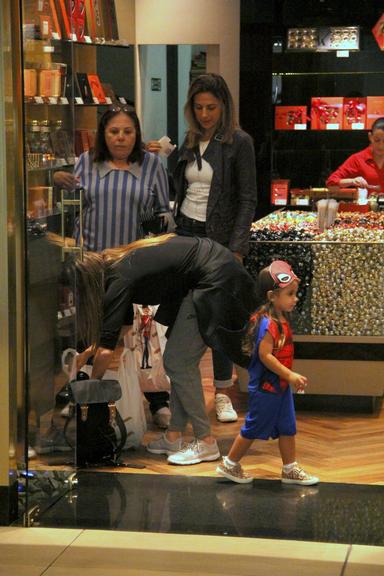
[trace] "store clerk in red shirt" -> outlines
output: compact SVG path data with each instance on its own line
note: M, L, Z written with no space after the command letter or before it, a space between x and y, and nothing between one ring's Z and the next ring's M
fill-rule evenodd
M341 187L351 187L366 188L370 194L384 193L384 117L380 117L374 122L371 129L368 134L370 145L366 148L348 157L343 164L332 173L327 180L326 185L330 190Z

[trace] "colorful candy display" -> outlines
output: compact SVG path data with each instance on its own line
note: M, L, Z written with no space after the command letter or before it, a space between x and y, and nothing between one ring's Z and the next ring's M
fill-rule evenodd
M346 212L338 215L334 226L320 233L317 227L317 214L312 212L289 212L278 211L252 224L250 252L244 264L255 278L261 269L275 259L287 260L301 279L299 290L299 302L293 318L293 323L296 334L305 334L347 336L384 336L384 301L382 294L384 287L384 214L380 212L370 212L363 214Z

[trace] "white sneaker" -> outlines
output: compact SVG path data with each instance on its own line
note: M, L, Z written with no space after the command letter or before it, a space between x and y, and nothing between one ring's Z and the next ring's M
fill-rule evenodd
M229 397L224 394L219 393L215 395L215 402L216 416L218 421L223 422L233 422L237 421L238 417L237 413L234 409L231 401Z
M179 451L173 454L168 457L168 462L173 464L184 465L190 465L199 463L203 461L212 461L220 458L220 453L216 441L212 445L202 440L195 439L192 443L187 444Z
M168 441L164 433L161 437L148 443L146 447L147 451L154 454L163 454L170 455L175 453L181 450L183 442L181 437L173 442Z

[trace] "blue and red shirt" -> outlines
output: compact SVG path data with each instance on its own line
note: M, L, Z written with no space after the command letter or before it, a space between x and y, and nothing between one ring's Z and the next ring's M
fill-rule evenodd
M267 391L274 393L282 393L288 388L288 382L267 368L261 361L259 357L259 349L260 343L268 331L271 335L274 343L273 354L279 361L283 365L289 369L292 369L294 349L292 334L289 324L285 321L281 323L282 334L280 332L277 322L270 317L264 316L261 320L256 338L255 351L253 355L248 369L250 377L249 386L250 391L258 388Z

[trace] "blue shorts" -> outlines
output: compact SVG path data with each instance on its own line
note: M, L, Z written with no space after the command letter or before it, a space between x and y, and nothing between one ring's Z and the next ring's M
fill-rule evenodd
M250 391L248 406L248 412L246 416L245 422L240 432L241 436L247 439L260 439L267 440L270 438L275 439L282 435L287 436L292 436L296 434L296 422L293 395L289 385L288 388L281 394L274 393L267 391L263 391L257 388L255 391Z

